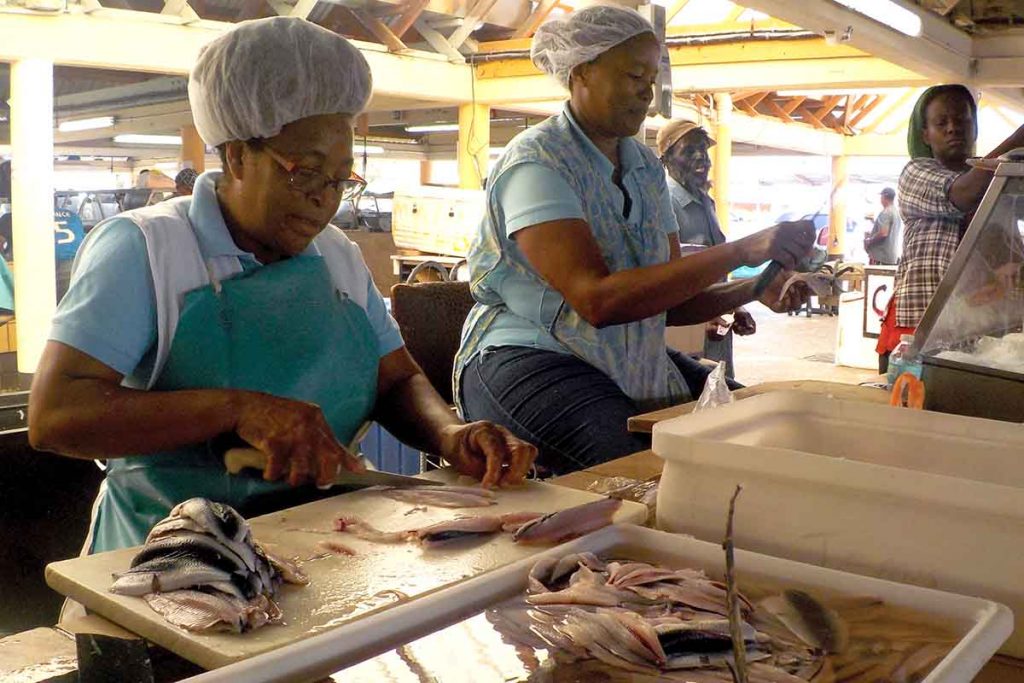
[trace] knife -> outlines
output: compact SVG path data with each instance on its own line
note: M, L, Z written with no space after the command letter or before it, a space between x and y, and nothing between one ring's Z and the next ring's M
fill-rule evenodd
M411 487L444 485L442 482L373 470L358 473L343 469L339 470L330 486L342 486L349 489L357 489L375 486L385 486L402 488ZM229 474L238 474L241 470L246 468L255 469L262 473L265 469L268 457L264 452L253 448L232 448L225 451L224 458L225 468Z

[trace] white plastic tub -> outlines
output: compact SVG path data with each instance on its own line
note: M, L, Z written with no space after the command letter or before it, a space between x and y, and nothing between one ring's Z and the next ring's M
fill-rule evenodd
M744 486L734 523L737 547L827 567L994 600L1008 605L1018 616L1024 615L1024 425L839 400L791 392L779 392L749 398L724 407L659 423L654 430L653 448L666 462L658 497L657 515L659 528L689 533L706 540L719 540L724 532L722 512L737 483ZM1017 630L1006 643L1003 653L1024 657L1024 629Z
M674 566L702 568L712 577L723 577L725 556L720 544L629 525L615 525L469 580L416 601L364 619L350 629L344 642L331 642L321 635L187 680L191 683L218 683L316 680L337 670L375 656L460 621L525 590L530 569L541 557L587 551L618 557L633 557ZM996 651L1013 628L1013 617L1006 607L990 601L882 581L744 551L736 551L736 563L740 584L745 576L855 596L874 596L891 605L914 609L955 625L961 639L929 675L923 683L962 683L973 678ZM466 656L460 667L460 679L484 683L495 680L493 666L472 671L473 657ZM348 680L344 671L336 676L337 680Z

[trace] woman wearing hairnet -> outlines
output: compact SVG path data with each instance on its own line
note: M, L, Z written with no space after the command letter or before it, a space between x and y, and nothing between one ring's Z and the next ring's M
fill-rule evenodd
M150 527L180 501L197 495L228 504L247 515L312 499L340 467L358 471L362 464L344 448L366 419L376 419L407 443L438 454L488 485L520 482L530 467L536 450L496 425L457 421L409 355L355 244L327 222L354 184L352 117L364 108L371 91L371 73L360 52L336 34L299 19L275 18L245 23L209 44L202 52L188 81L190 103L199 134L222 156L223 172L200 175L192 195L124 214L94 228L80 252L72 287L60 306L32 388L29 422L32 445L76 457L110 459L92 530L91 550L98 551L142 543ZM270 456L263 478L227 475L222 458L226 448L247 443Z
M665 348L665 326L703 322L753 300L753 282L718 284L733 268L776 259L789 269L810 250L814 236L805 224L784 225L682 258L664 173L656 155L632 137L641 129L651 102L661 49L650 24L633 10L597 5L542 25L533 40L532 61L567 87L570 97L562 113L520 134L507 148L489 175L486 215L468 256L476 305L466 323L456 367L456 395L464 417L493 419L539 447L538 463L558 474L650 447L648 442L627 432L626 421L632 414L694 399L702 388L709 370L692 360ZM781 276L762 298L776 310L797 305L803 293L792 292L780 301Z

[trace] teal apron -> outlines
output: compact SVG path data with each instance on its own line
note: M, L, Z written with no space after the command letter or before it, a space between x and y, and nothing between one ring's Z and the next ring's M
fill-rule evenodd
M151 390L158 391L231 388L258 391L318 404L339 442L347 444L374 407L379 357L377 339L363 308L337 290L321 256L296 256L187 293L165 366ZM293 488L282 482L264 482L256 472L228 475L223 466L223 451L242 442L232 435L162 453L109 460L105 489L98 504L91 553L142 544L150 528L180 502L197 495L228 504L245 516L261 514L329 495L310 484Z

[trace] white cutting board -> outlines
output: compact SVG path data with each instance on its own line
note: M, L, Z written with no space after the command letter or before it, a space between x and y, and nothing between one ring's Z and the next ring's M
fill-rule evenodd
M501 534L480 542L425 550L415 543L379 544L361 540L351 534L332 532L334 518L343 515L360 517L383 530L419 527L460 515L491 514L520 511L550 512L598 499L597 494L531 481L521 488L497 491L497 505L484 508L448 509L432 507L421 510L373 491L356 491L250 520L255 538L280 555L302 559L312 582L306 587L285 585L277 597L287 624L266 627L244 634L194 634L169 624L140 598L109 593L112 572L126 570L138 548L125 549L53 563L46 567L46 580L50 587L116 623L207 669L220 667L350 623L366 615L398 604L396 595L376 595L382 591L396 590L414 599L547 549L514 545L509 534ZM647 508L625 500L614 521L641 524L646 520ZM324 539L338 540L358 552L354 557L333 555L308 560L325 553L316 543ZM456 478L453 472L437 471L423 476L451 482Z

